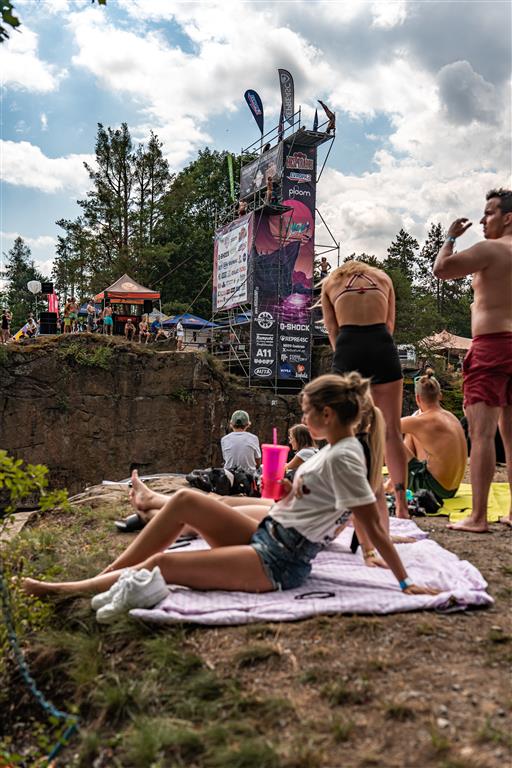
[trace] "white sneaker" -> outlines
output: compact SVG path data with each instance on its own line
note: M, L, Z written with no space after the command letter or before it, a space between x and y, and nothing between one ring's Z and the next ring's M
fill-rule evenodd
M113 621L121 614L132 608L147 608L152 607L165 598L168 594L169 590L158 566L150 572L143 570L133 572L128 578L124 579L119 588L114 594L111 602L103 606L97 611L96 618L99 623L109 623Z
M133 574L137 572L132 568L124 568L122 571L118 579L110 588L110 589L102 593L95 595L91 600L91 607L93 610L97 610L112 601L114 595L120 587L121 583ZM149 574L148 569L142 569L138 572L144 572L145 574Z

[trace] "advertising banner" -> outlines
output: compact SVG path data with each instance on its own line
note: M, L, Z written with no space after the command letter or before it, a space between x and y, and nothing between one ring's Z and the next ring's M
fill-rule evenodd
M273 181L277 181L280 177L280 173L282 168L282 144L280 143L259 156L256 160L243 166L241 170L240 185L240 198L243 199L266 187L268 175L272 177Z
M214 247L213 286L213 312L231 308L248 301L248 263L253 233L253 214L250 213L217 230L215 234Z
M260 217L254 236L254 247L251 255L253 282L252 292L253 314L251 345L251 376L252 380L310 380L310 370L312 326L311 306L312 302L316 192L316 148L285 145L283 180L283 203L289 210L280 215L265 215Z
M253 90L247 90L244 95L244 97L250 109L262 135L264 131L264 113L261 99L258 93Z
M293 124L294 106L294 83L293 78L289 71L282 69L278 69L281 92L283 115L284 119L291 125Z

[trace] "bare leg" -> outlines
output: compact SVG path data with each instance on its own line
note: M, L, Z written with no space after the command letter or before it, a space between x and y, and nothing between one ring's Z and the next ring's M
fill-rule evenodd
M174 542L182 531L184 525L188 525L200 533L212 547L221 547L248 544L257 527L257 522L229 508L222 503L192 489L180 489L171 497L128 547L105 571L110 571L136 565L156 553L164 550Z
M407 464L405 447L402 439L400 423L402 404L403 382L400 380L383 384L371 385L371 393L375 403L382 411L386 426L386 444L385 451L386 461L394 487L398 518L409 518L405 493L407 477L406 464ZM402 487L397 490L397 485Z
M488 532L487 515L487 504L489 491L496 467L495 438L499 414L499 409L480 402L466 407L471 443L470 471L472 490L472 512L470 516L459 522L448 525L450 529L478 533Z
M511 505L508 516L500 517L500 522L512 527L512 405L501 409L499 419L499 428L505 451L508 478L511 496Z
M182 553L178 555L170 553L159 553L152 556L137 566L151 570L158 565L166 582L198 589L218 589L263 592L271 591L273 587L264 571L259 557L253 548L247 545L238 545L192 553ZM28 579L24 580L23 587L26 592L33 595L97 593L105 591L116 582L120 575L121 571L113 571L92 578L74 582L59 582L51 583Z
M137 512L143 512L149 510L155 510L161 508L168 500L171 496L154 491L147 487L144 483L138 476L137 470L132 471L132 486L129 493L130 502ZM247 506L252 505L265 507L267 509L273 505L274 501L267 499L257 498L235 497L220 496L212 493L209 497L221 501L229 507Z

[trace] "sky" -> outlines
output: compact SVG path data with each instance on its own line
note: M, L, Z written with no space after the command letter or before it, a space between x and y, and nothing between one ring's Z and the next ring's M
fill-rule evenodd
M303 124L311 128L317 99L322 99L337 115L336 138L317 188L317 206L340 247L341 258L361 251L383 258L390 243L402 226L422 243L432 221L447 225L457 216L467 216L475 223L460 243L467 246L481 237L480 219L487 189L511 184L511 5L509 1L378 2L319 0L271 2L174 2L170 0L108 0L104 7L85 0L15 0L14 5L23 26L0 46L1 108L0 149L0 251L6 254L18 234L29 244L36 265L49 276L59 230L55 220L79 216L77 201L85 196L90 184L83 162L94 163L94 146L98 122L115 128L126 121L136 143L146 141L152 129L161 139L172 170L178 171L194 159L202 147L238 152L257 138L259 132L242 96L247 88L255 89L264 101L266 130L278 122L280 99L277 68L289 69L295 79L295 105L302 107ZM331 242L320 224L316 242Z

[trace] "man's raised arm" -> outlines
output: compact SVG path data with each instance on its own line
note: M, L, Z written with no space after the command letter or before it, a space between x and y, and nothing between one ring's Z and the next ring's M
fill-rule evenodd
M471 226L471 222L466 218L458 218L449 227L446 240L438 253L433 266L433 272L436 278L444 280L461 278L479 271L487 266L489 255L489 244L484 241L457 253L453 253L454 242L461 235Z

